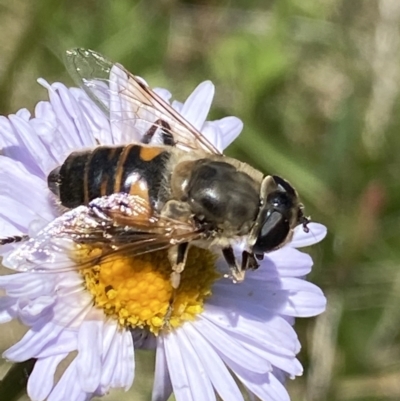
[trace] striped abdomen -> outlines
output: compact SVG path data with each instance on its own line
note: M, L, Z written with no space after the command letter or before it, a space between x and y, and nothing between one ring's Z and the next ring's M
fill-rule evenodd
M148 200L153 205L158 201L159 193L164 177L164 170L170 156L169 151L161 147L148 147L136 144L116 147L101 146L90 150L72 153L61 166L52 171L48 177L48 185L52 192L59 196L62 205L68 208L74 208L78 206L87 204L92 200L99 197L121 192L139 195Z

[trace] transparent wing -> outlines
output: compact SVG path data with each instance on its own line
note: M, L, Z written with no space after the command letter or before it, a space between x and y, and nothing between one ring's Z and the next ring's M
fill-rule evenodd
M181 222L164 217L152 212L144 200L139 197L121 193L95 199L87 206L81 206L65 213L51 223L36 236L23 244L5 258L4 265L17 271L43 272L54 273L86 268L121 255L129 255L133 256L168 248L176 244L192 241L201 237L201 234L191 222Z
M77 84L82 87L103 111L109 119L117 136L121 135L121 140L126 139L130 142L140 142L146 132L151 129L156 131L153 136L156 142L160 142L162 131L172 137L177 147L187 151L200 149L213 154L221 154L205 137L176 111L168 103L152 90L142 78L132 75L120 64L111 62L98 53L91 50L81 49L73 49L66 52L65 61L66 67Z

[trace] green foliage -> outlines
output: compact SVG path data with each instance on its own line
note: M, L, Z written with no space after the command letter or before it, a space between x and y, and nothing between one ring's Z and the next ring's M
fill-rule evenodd
M0 112L5 115L23 107L33 110L34 104L45 97L45 92L35 82L35 78L41 76L51 81L71 82L64 69L60 57L67 48L79 46L94 49L123 64L131 71L146 78L151 85L167 87L181 100L202 80L211 79L216 85L216 101L211 117L236 115L245 122L244 132L227 153L250 163L267 173L277 173L292 182L298 190L312 219L328 226L330 236L313 253L316 264L311 279L325 290L332 302L328 307L324 331L313 330L315 321L308 320L297 324L304 348L300 357L306 366L305 378L296 380L290 389L293 400L381 400L400 399L399 389L390 381L395 373L400 374L400 312L395 306L399 303L400 217L400 144L399 91L400 73L398 31L400 17L394 2L379 0L369 2L338 0L299 0L232 2L192 1L72 0L66 1L38 0L31 2L1 0L0 29ZM317 356L330 351L334 356L330 362Z

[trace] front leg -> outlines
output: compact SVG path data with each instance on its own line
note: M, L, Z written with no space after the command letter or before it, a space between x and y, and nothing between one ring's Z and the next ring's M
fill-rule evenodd
M182 244L172 246L168 251L168 257L172 267L172 272L170 278L172 287L176 290L179 287L181 279L181 274L185 267L186 262L188 254L189 247L189 243L180 243Z
M172 269L171 278L170 278L172 287L176 290L179 286L181 278L181 274L184 269L186 263L189 247L189 243L182 243L170 247L168 251L168 256ZM178 221L187 222L192 218L192 213L187 203L175 200L169 200L164 206L161 212L162 215Z
M222 252L225 259L231 271L232 276L235 282L241 282L244 280L245 276L245 272L242 268L238 263L234 254L232 247L228 246L230 247L224 248L223 247Z
M256 259L256 258L253 253L249 253L248 251L243 251L242 256L242 262L241 266L242 270L254 270L258 269L259 265L259 264Z

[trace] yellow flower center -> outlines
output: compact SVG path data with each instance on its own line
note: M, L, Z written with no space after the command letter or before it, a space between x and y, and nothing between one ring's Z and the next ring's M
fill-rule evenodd
M167 251L159 251L137 256L119 256L86 269L82 271L86 286L93 296L95 305L103 309L106 315L115 317L121 326L146 328L156 335L163 329L172 329L177 327L187 320L193 320L197 314L202 312L204 301L211 293L211 286L219 276L215 269L215 256L209 251L191 246L184 270L181 274L181 280L179 288L174 291L170 282L171 267L167 255ZM91 249L90 254L97 253L98 250Z

